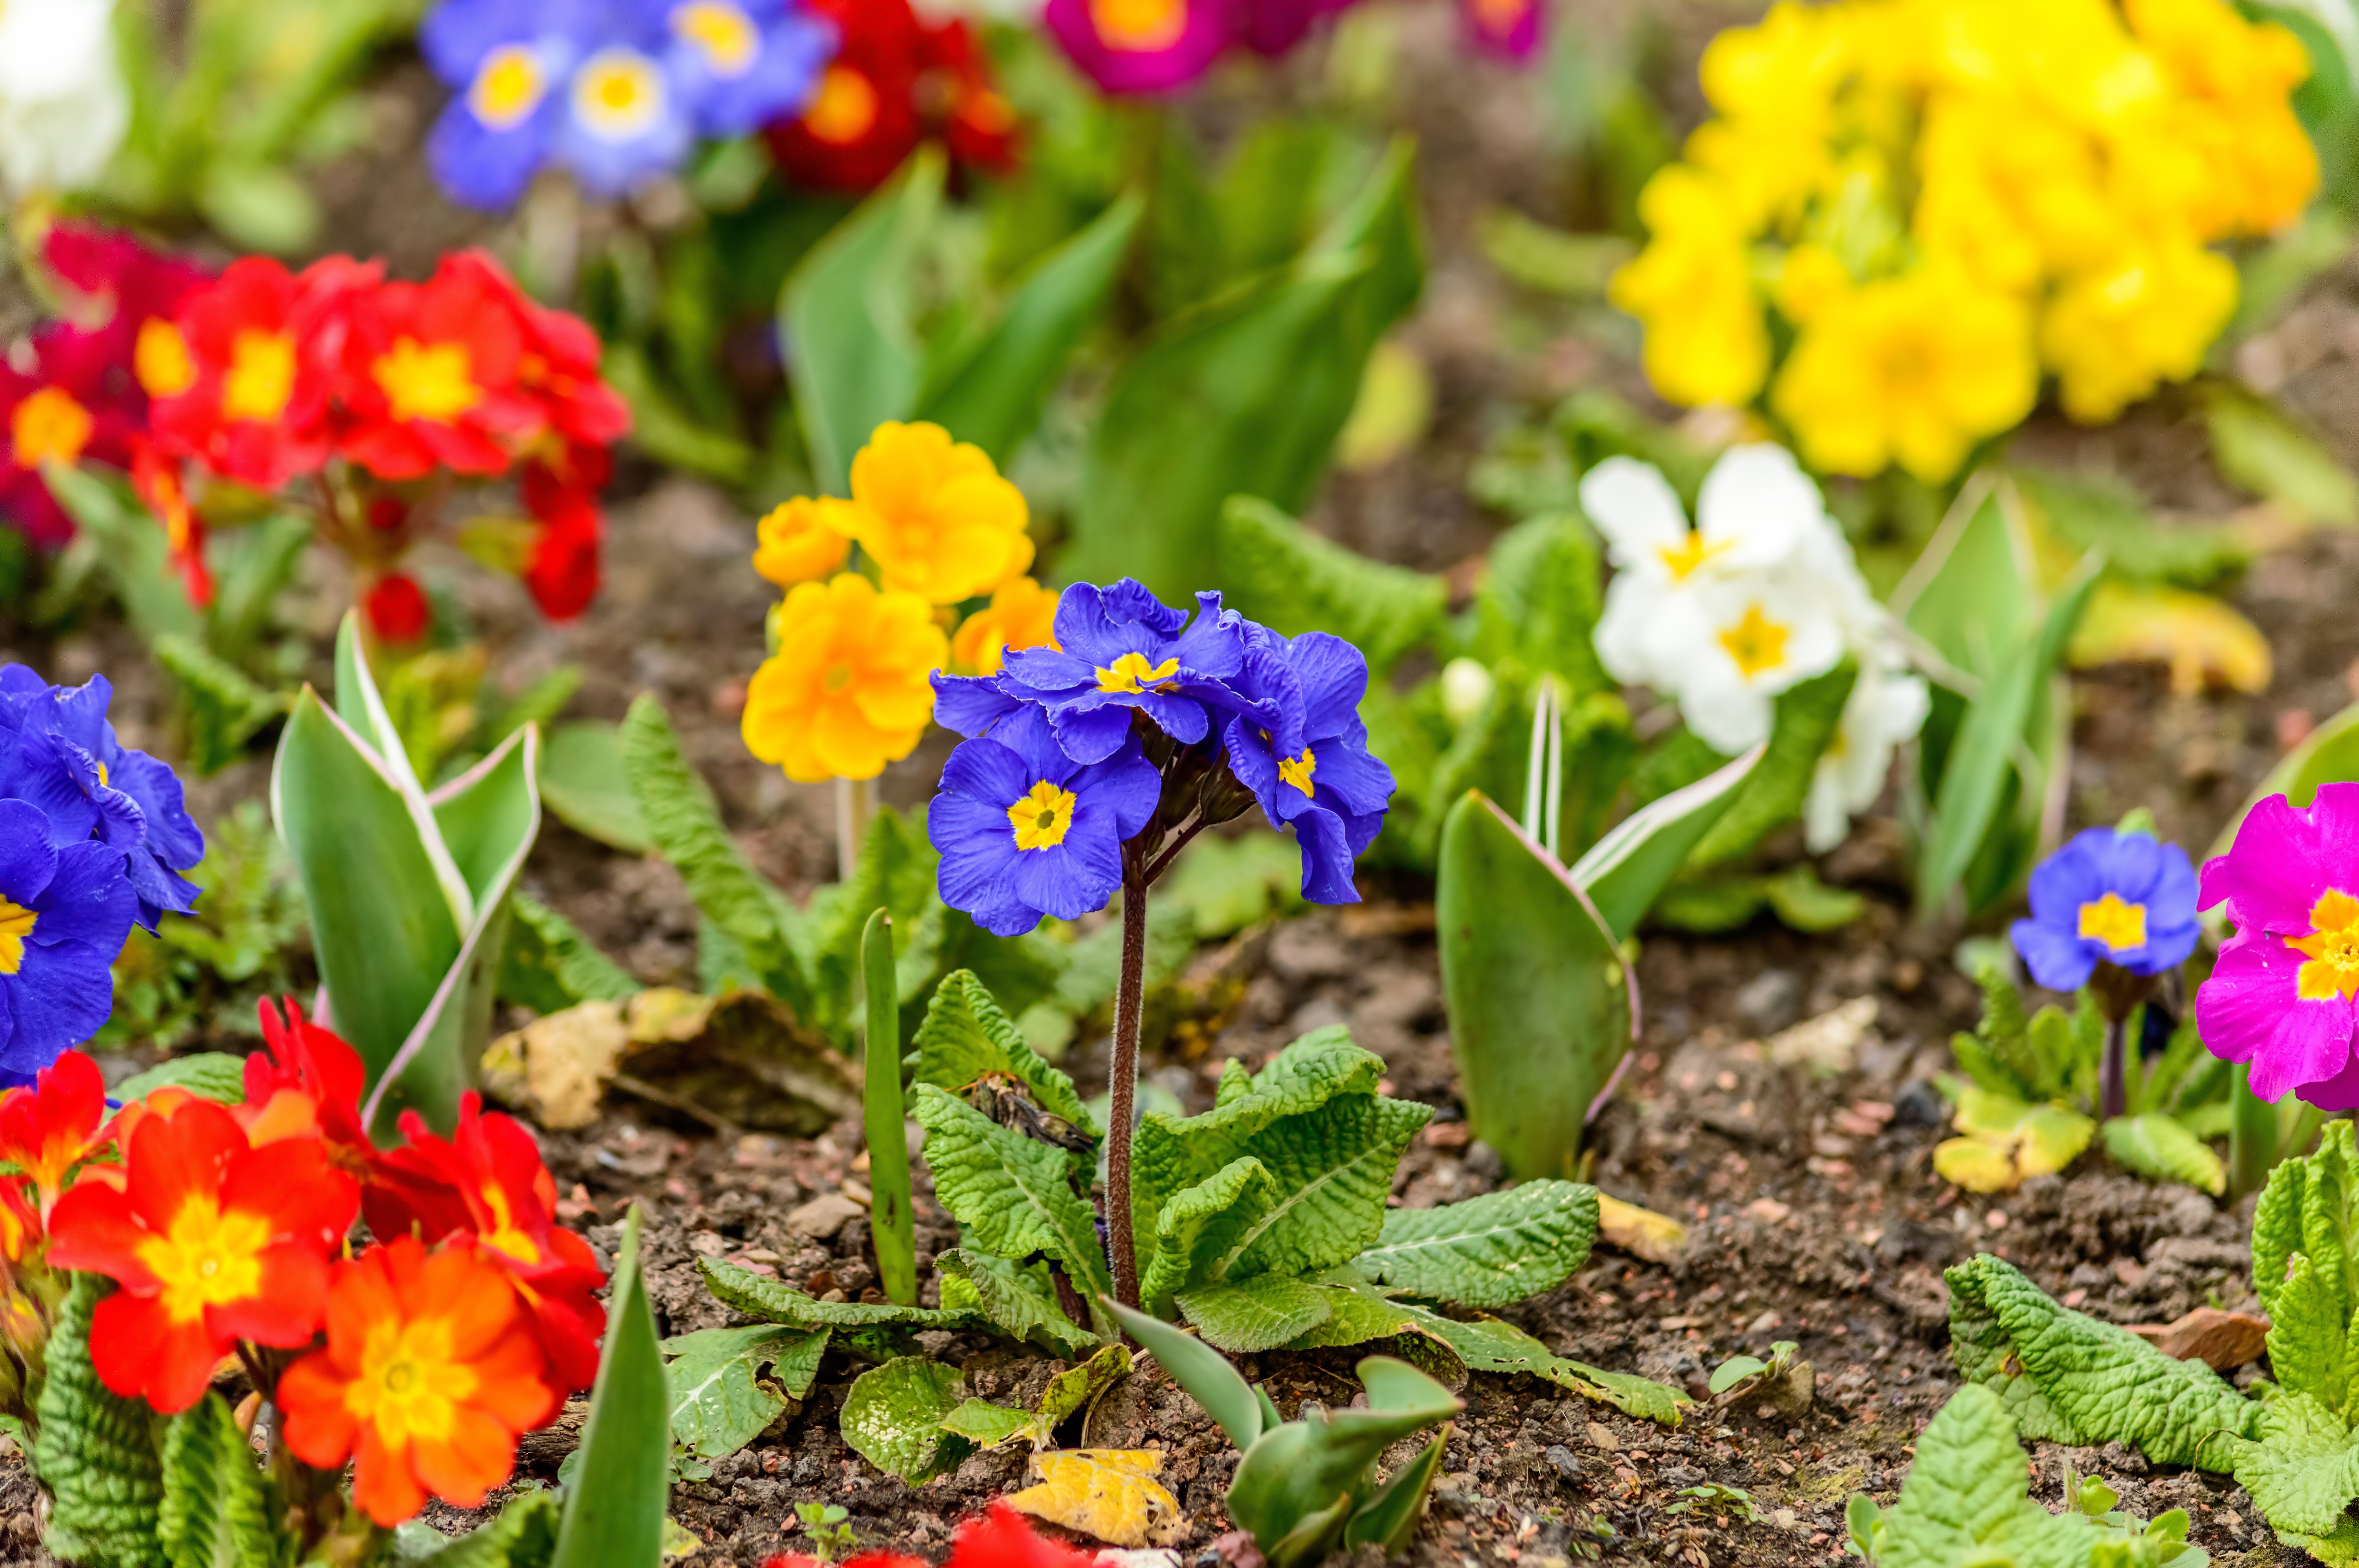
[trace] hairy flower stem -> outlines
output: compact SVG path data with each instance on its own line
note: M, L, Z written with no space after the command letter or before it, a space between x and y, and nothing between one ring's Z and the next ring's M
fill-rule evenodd
M2126 1109L2125 1069L2126 1042L2126 1020L2109 1018L2105 1024L2104 1050L2101 1061L2098 1099L2100 1120L2105 1120L2123 1116Z
M1139 1307L1138 1278L1132 1223L1131 1158L1146 954L1148 874L1142 845L1125 845L1123 892L1123 947L1116 999L1111 1069L1106 1217L1111 1268L1116 1301L1133 1309Z

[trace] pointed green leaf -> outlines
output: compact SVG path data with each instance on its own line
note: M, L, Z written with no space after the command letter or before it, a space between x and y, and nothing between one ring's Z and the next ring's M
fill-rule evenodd
M1044 1250L1058 1260L1087 1298L1112 1288L1092 1211L1072 1190L1066 1152L995 1123L964 1102L927 1083L916 1088L915 1116L926 1131L925 1158L934 1178L937 1200L968 1229L973 1245L1005 1258L1022 1258Z
M1382 675L1410 649L1433 638L1440 629L1448 600L1445 582L1438 576L1379 563L1311 532L1273 505L1247 495L1230 496L1220 514L1217 539L1220 580L1233 589L1231 603L1242 612L1289 636L1311 631L1331 632L1359 647L1372 670Z
M1408 1364L1385 1357L1369 1357L1357 1368L1369 1395L1366 1410L1315 1411L1263 1436L1240 1463L1226 1500L1233 1519L1253 1533L1274 1568L1315 1561L1340 1538L1354 1502L1366 1493L1370 1465L1392 1443L1450 1419L1463 1407L1446 1389Z
M1181 1313L1209 1344L1232 1354L1254 1353L1288 1344L1323 1322L1330 1311L1329 1293L1287 1275L1261 1274L1230 1283L1211 1285L1178 1293L1176 1300Z
M646 987L596 947L571 921L524 892L511 895L511 923L503 955L498 991L502 999L516 1001L546 1014L557 1012L586 1000L625 1001Z
M630 854L646 854L657 847L630 787L618 726L604 721L578 720L557 725L549 731L539 770L542 793L549 810L572 829Z
M1820 760L1836 738L1843 711L1858 676L1857 665L1847 660L1834 669L1791 687L1775 698L1775 724L1765 754L1690 856L1689 864L1695 867L1719 866L1748 855L1770 831L1800 818Z
M1032 432L1071 360L1104 308L1145 209L1139 198L1130 193L1027 270L997 320L959 368L921 398L918 416L943 426L959 439L979 446L1004 468Z
M672 1434L669 1421L669 1391L639 1261L640 1209L635 1204L626 1221L614 1264L606 1331L590 1409L583 1425L581 1458L566 1495L550 1568L589 1568L614 1564L656 1564L661 1549Z
M973 1449L963 1439L944 1432L942 1422L959 1405L960 1371L923 1357L902 1357L872 1368L854 1380L843 1402L840 1431L845 1442L875 1467L915 1487L961 1463Z
M1616 943L1633 934L1657 898L1723 814L1734 804L1740 789L1767 753L1767 741L1700 781L1648 803L1605 834L1570 868L1571 879L1593 903Z
M1444 826L1436 907L1444 989L1471 1129L1500 1153L1510 1174L1524 1178L1571 1175L1591 1106L1630 1046L1633 1026L1627 977L1612 932L1562 870L1487 798L1472 792L1452 807Z
M769 1277L710 1259L699 1259L699 1268L713 1297L737 1312L772 1323L806 1330L824 1327L852 1329L884 1325L953 1329L972 1325L973 1318L965 1313L886 1303L822 1302Z
M1594 1187L1543 1179L1467 1201L1425 1209L1387 1209L1379 1240L1353 1260L1354 1267L1379 1283L1394 1285L1421 1296L1475 1308L1504 1307L1555 1288L1586 1261L1596 1233L1598 1204Z
M1345 1527L1344 1544L1347 1550L1365 1544L1376 1545L1388 1558L1403 1554L1422 1519L1431 1486L1441 1471L1447 1439L1438 1436L1353 1513Z
M49 490L84 534L96 542L98 560L134 628L151 644L166 635L201 641L203 630L201 611L188 599L178 574L171 568L167 534L123 477L115 472L52 462L41 466Z
M1259 1399L1226 1358L1199 1337L1142 1312L1122 1306L1109 1299L1103 1303L1123 1329L1154 1357L1158 1364L1215 1421L1240 1452L1250 1449L1264 1431L1264 1399Z
M2272 503L2299 522L2342 524L2359 522L2359 481L2314 437L2299 427L2277 405L2223 381L2212 383L2205 405L2212 455L2224 477L2239 488Z
M110 1098L125 1106L167 1087L179 1087L198 1096L229 1105L242 1104L245 1098L244 1077L245 1058L223 1053L199 1053L169 1059L158 1066L123 1080L109 1091Z
M193 639L169 634L157 638L153 651L158 662L178 683L190 716L190 762L201 774L211 775L243 755L248 741L267 723L289 710L291 700L286 695L261 687L235 666L220 658Z
M780 305L780 328L795 406L818 478L831 494L848 495L850 464L879 424L907 418L920 392L924 359L917 328L914 268L940 200L946 167L940 148L928 147L910 158L897 177L869 198L805 257L785 286Z
M2181 1182L2217 1196L2225 1192L2226 1168L2211 1147L2172 1117L2160 1111L2108 1119L2101 1129L2108 1153L2119 1163L2132 1171L2155 1179Z
M663 1342L673 1438L701 1458L715 1459L736 1453L759 1435L792 1400L802 1398L815 1378L832 1333L827 1328L807 1331L771 1325L705 1330Z

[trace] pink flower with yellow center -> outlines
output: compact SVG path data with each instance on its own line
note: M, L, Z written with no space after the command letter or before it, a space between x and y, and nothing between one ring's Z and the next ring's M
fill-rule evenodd
M1049 0L1043 21L1073 62L1106 92L1122 95L1155 95L1180 91L1197 81L1236 38L1232 0Z

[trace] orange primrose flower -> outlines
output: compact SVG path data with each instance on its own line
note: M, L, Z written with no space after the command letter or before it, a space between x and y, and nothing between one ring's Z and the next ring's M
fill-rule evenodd
M388 1528L417 1514L430 1492L461 1508L474 1508L512 1473L516 1437L550 1419L560 1399L545 1379L541 1352L507 1273L476 1247L462 1242L435 1251L404 1235L336 1266L326 1311L327 1345L290 1366L276 1389L288 1449L306 1465L333 1472L354 1457L353 1500L375 1522Z
M125 1141L122 1186L104 1181L80 1182L58 1202L50 1219L52 1266L107 1274L123 1287L97 1306L90 1336L93 1368L105 1386L124 1397L143 1397L162 1414L186 1410L203 1395L216 1363L242 1339L288 1349L309 1344L327 1308L329 1259L343 1239L358 1209L357 1185L328 1162L320 1142L297 1138L254 1148L231 1111L214 1102L190 1098L136 1118Z
M360 1117L360 1101L365 1087L365 1071L356 1051L334 1033L306 1019L300 1006L290 997L278 1005L265 998L257 1005L266 1050L247 1054L244 1068L245 1102L235 1112L255 1147L295 1137L323 1139L332 1162L359 1174L375 1162L375 1152Z
M362 1198L371 1230L379 1237L411 1236L429 1244L466 1232L515 1280L529 1322L544 1350L552 1381L568 1390L589 1388L595 1378L606 1313L591 1293L605 1281L594 1254L582 1238L555 1222L556 1187L530 1131L509 1115L484 1112L478 1094L464 1095L453 1139L435 1136L413 1109L400 1119L407 1147L384 1155Z
M953 665L981 676L999 675L1006 652L1044 646L1055 649L1054 619L1059 597L1029 577L1019 577L995 589L989 604L968 617L954 635L951 644Z
M1028 510L1021 491L999 475L990 457L973 444L958 443L940 425L886 423L879 426L850 467L853 505L830 510L829 524L848 534L878 562L886 589L913 591L933 604L954 604L994 589L1030 567L1035 548L1027 533Z
M848 558L853 524L838 525L836 515L856 510L853 503L832 498L795 498L772 510L758 524L758 546L752 561L758 574L781 587L789 588L805 581L822 579L842 569Z
M946 661L949 644L926 600L916 593L880 591L860 575L844 573L827 583L805 583L793 588L777 612L778 651L754 675L742 722L743 737L756 758L780 765L797 782L873 778L914 750L930 718L934 695L929 677Z
M92 1059L78 1051L68 1050L51 1066L38 1070L34 1087L11 1088L0 1097L0 1159L15 1165L38 1192L42 1215L49 1213L66 1188L69 1173L105 1144L105 1086Z

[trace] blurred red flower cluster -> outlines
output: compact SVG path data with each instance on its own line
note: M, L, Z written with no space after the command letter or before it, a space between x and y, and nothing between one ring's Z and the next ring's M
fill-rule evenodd
M1094 1568L1098 1554L1074 1549L1038 1534L1020 1513L1002 1500L994 1499L984 1515L962 1523L952 1538L952 1549L942 1568ZM849 1558L842 1568L930 1568L924 1558L874 1551ZM762 1568L824 1568L819 1559L808 1555L777 1554L766 1560Z
M293 500L316 514L322 535L353 558L374 631L392 642L412 641L427 628L428 600L401 563L419 530L435 524L451 481L514 477L533 525L484 552L520 576L545 614L565 620L584 610L598 587L603 519L596 494L610 472L610 448L630 427L628 405L600 378L600 340L581 319L537 305L483 252L451 254L425 283L386 280L381 264L330 256L296 274L270 258L241 258L215 277L118 234L65 224L50 230L42 254L63 298L63 317L35 330L16 362L0 363L0 516L44 546L63 542L72 526L43 478L43 464L98 461L125 470L164 527L191 600L210 601L201 516L209 498L273 493L303 481Z
M13 1271L36 1267L98 1272L117 1283L92 1319L91 1362L107 1388L169 1414L195 1405L233 1355L285 1415L284 1442L303 1464L332 1472L354 1460L353 1499L375 1521L389 1526L418 1513L429 1493L469 1509L510 1477L517 1436L553 1419L566 1392L593 1382L605 1315L593 1296L605 1278L587 1243L556 1222L554 1184L527 1129L467 1097L453 1138L438 1138L407 1112L400 1148L377 1150L362 1119L363 1065L353 1047L289 1004L284 1016L264 1003L265 1050L246 1059L243 1103L228 1105L167 1087L106 1118L103 1083L89 1057L69 1051L30 1087L0 1097L0 1156L21 1173L0 1184L0 1256ZM353 1257L349 1232L364 1213L377 1241Z
M1018 125L1016 112L996 90L986 54L965 20L952 16L931 22L918 17L908 0L807 0L807 8L835 25L842 41L811 101L799 117L772 124L767 138L780 168L806 187L859 192L879 186L929 135L941 137L959 164L993 170L1009 169L1016 159Z

